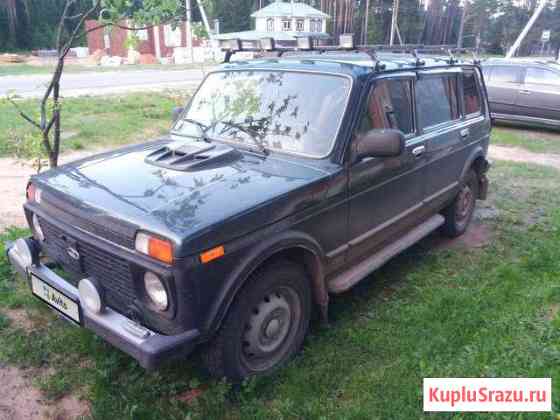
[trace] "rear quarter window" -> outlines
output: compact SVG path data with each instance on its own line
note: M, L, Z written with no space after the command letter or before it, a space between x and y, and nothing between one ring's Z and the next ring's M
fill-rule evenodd
M465 70L462 75L463 93L463 99L464 111L467 116L475 116L480 114L481 110L481 98L479 84L477 75L475 71L471 70Z

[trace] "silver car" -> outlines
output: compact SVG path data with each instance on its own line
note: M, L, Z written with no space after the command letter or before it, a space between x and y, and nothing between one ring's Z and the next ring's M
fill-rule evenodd
M483 64L483 73L487 88L492 118L498 121L502 121L554 128L560 128L560 65L556 63L516 61L488 61Z

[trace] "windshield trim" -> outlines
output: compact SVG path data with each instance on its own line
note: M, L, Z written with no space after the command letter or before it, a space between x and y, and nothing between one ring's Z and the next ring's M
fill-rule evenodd
M354 85L354 78L348 74L315 70L280 68L252 67L250 68L222 69L211 71L206 75L189 101L188 105L185 107L185 111L189 110L191 102L198 93L202 86L212 74L234 72L262 71L271 72L306 73L333 76L349 79L350 83L346 96L343 109L334 135L330 142L330 147L327 153L323 155L313 155L292 151L288 151L267 146L267 150L278 153L317 160L325 159L331 155L336 145L336 141L339 137L343 122L347 111L350 98ZM226 140L218 137L212 137L211 140L228 144L240 146L245 146L252 149L258 149L255 145L251 145L233 141Z

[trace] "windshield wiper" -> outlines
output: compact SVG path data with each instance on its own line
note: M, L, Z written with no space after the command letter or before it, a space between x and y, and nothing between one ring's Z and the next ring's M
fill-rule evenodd
M199 130L201 140L208 143L211 143L212 139L211 138L207 136L207 131L213 126L208 126L205 124L196 120L188 118L183 118L178 121L190 123L194 125L196 125ZM174 133L172 130L172 133L183 136L191 137L195 137L191 135L187 135L176 131Z
M222 132L228 131L232 129L236 129L248 135L253 142L265 156L268 156L270 152L269 151L260 138L261 136L259 132L251 127L248 127L242 124L246 123L237 123L233 121L228 121L224 120L218 122L225 125L226 125L227 129Z

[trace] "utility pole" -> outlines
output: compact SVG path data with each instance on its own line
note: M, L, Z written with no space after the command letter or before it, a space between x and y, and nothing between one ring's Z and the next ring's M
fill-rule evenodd
M192 17L191 0L185 0L186 10L186 44L190 56L191 62L194 62L193 39L192 26Z
M367 46L368 40L368 26L369 14L370 0L366 0L365 11L365 18L363 34L363 39L362 43Z
M506 55L506 58L510 59L514 56L516 52L519 48L522 42L544 9L547 3L547 0L541 0L541 2L530 19L527 24L518 37Z
M197 4L203 20L204 25L210 39L212 39L212 35L211 30L204 7L201 0L197 0Z
M394 39L397 26L397 22L399 6L399 0L394 0L393 7L392 16L391 27L390 40L389 45L392 46L394 45Z

